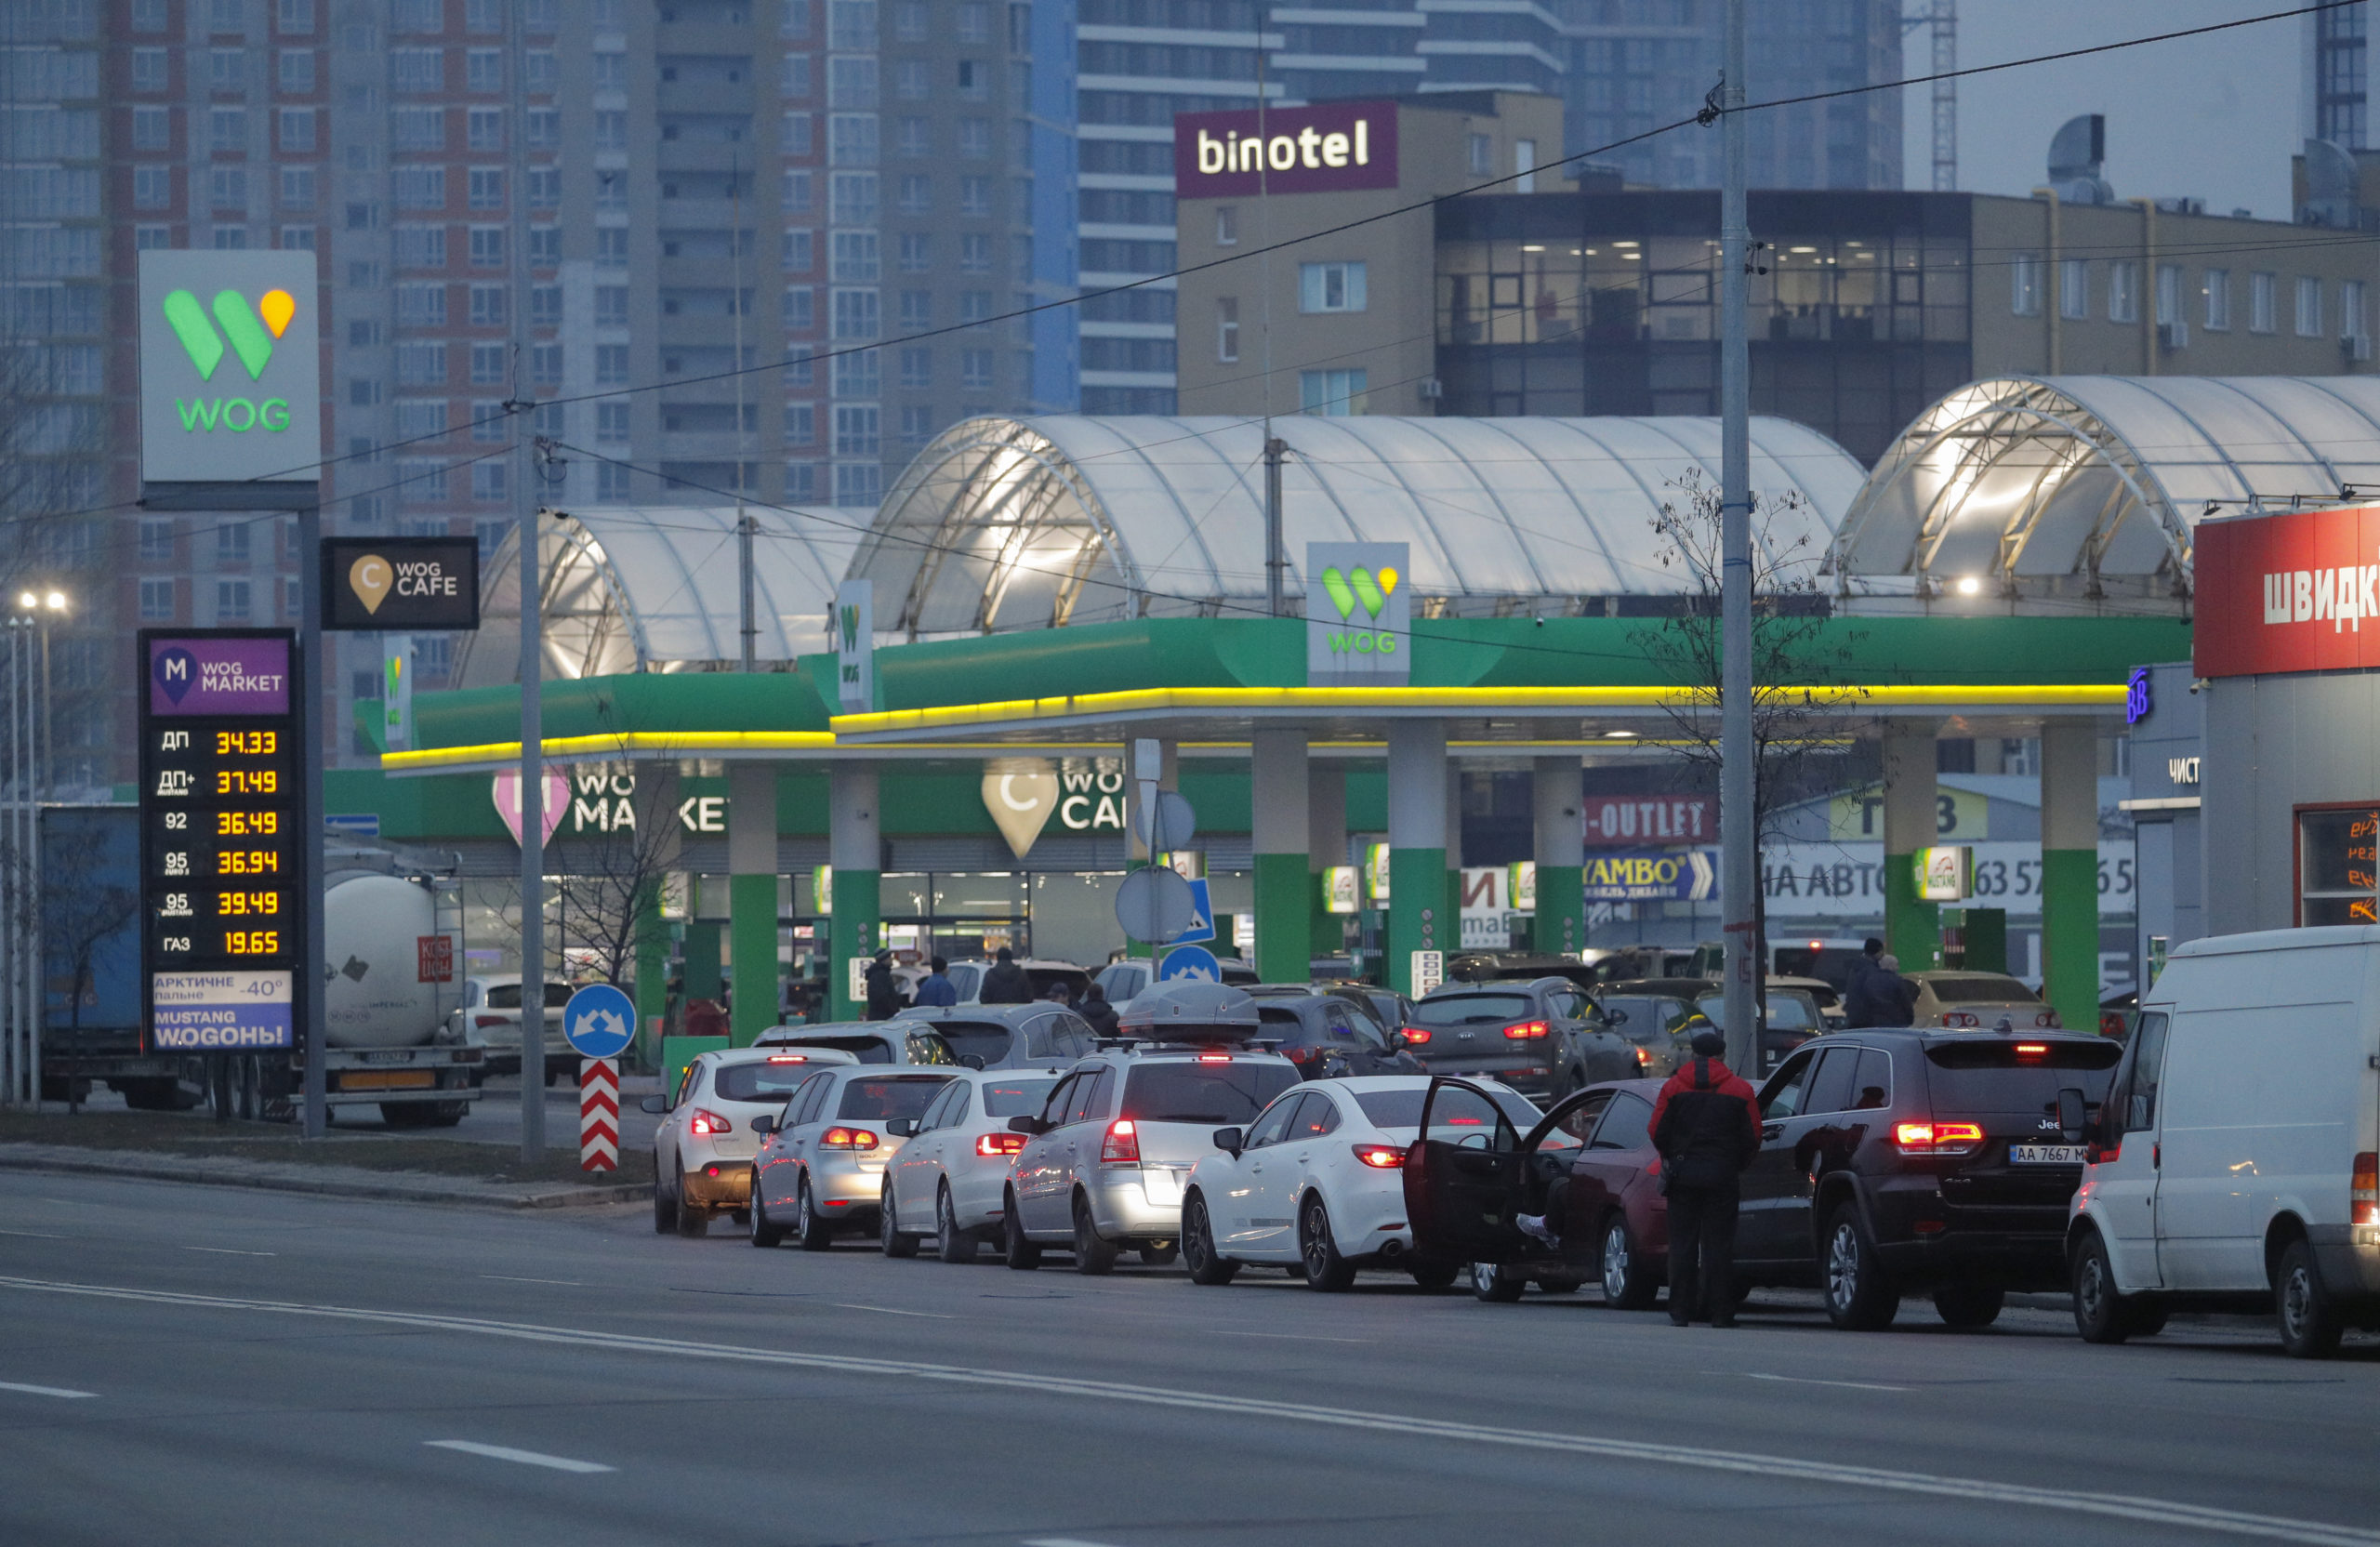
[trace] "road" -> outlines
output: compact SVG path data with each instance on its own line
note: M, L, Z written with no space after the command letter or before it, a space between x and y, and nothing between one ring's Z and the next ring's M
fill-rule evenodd
M391 1129L384 1122L377 1104L331 1109L335 1132L364 1132L390 1138L477 1141L517 1147L521 1137L522 1092L517 1074L489 1077L482 1096L458 1125L451 1128ZM621 1139L623 1150L649 1150L658 1117L642 1112L638 1104L641 1097L660 1093L661 1080L654 1075L627 1075L622 1078ZM544 1089L545 1128L548 1145L557 1150L576 1150L579 1132L579 1092L575 1085L554 1084ZM91 1111L128 1111L121 1097L103 1086L93 1090L84 1105ZM188 1122L212 1122L212 1108L202 1106L178 1115Z
M2258 1326L2196 1324L2142 1347L2087 1348L2058 1313L2017 1309L1988 1333L1948 1334L1919 1303L1887 1334L1837 1334L1799 1297L1756 1297L1738 1330L1673 1329L1659 1314L1614 1313L1588 1294L1492 1307L1380 1276L1328 1299L1272 1271L1203 1289L1174 1271L1128 1267L1108 1277L881 1259L871 1250L755 1251L722 1223L703 1242L656 1236L638 1208L525 1216L0 1171L0 1541L51 1547L158 1541L231 1544L1091 1543L1132 1547L1484 1542L1990 1544L2087 1539L2095 1547L2255 1540L2380 1547L2373 1521L2380 1343L2327 1365L2287 1362Z

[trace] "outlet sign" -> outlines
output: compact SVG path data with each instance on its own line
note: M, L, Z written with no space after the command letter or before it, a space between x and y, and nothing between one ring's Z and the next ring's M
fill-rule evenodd
M1410 652L1408 545L1402 543L1308 543L1306 552L1307 680L1310 686L1403 686L1408 681Z
M145 483L257 482L312 484L322 478L319 283L316 254L303 250L148 250L139 253L141 465Z

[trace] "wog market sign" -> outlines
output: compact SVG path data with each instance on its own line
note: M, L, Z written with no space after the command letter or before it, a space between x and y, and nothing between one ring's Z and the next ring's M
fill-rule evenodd
M250 482L316 483L321 476L320 305L316 256L302 250L186 251L152 249L139 253L141 454L143 481L155 483Z

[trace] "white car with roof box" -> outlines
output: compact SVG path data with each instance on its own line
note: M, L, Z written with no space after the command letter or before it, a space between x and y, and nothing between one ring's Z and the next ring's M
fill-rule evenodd
M1004 1198L1014 1157L1024 1148L1025 1138L1009 1128L1012 1117L1041 1111L1051 1090L1067 1071L1064 1065L1042 1069L969 1071L957 1075L920 1117L884 1174L881 1236L888 1256L912 1256L922 1239L931 1239L941 1261L951 1263L972 1262L985 1240L998 1238L1004 1225Z

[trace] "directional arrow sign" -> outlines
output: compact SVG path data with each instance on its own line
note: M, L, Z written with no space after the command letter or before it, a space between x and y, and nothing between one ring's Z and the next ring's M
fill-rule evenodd
M569 1044L584 1058L606 1059L617 1056L634 1038L636 1024L635 1008L625 993L613 985L597 984L576 989L563 1009L562 1030Z

